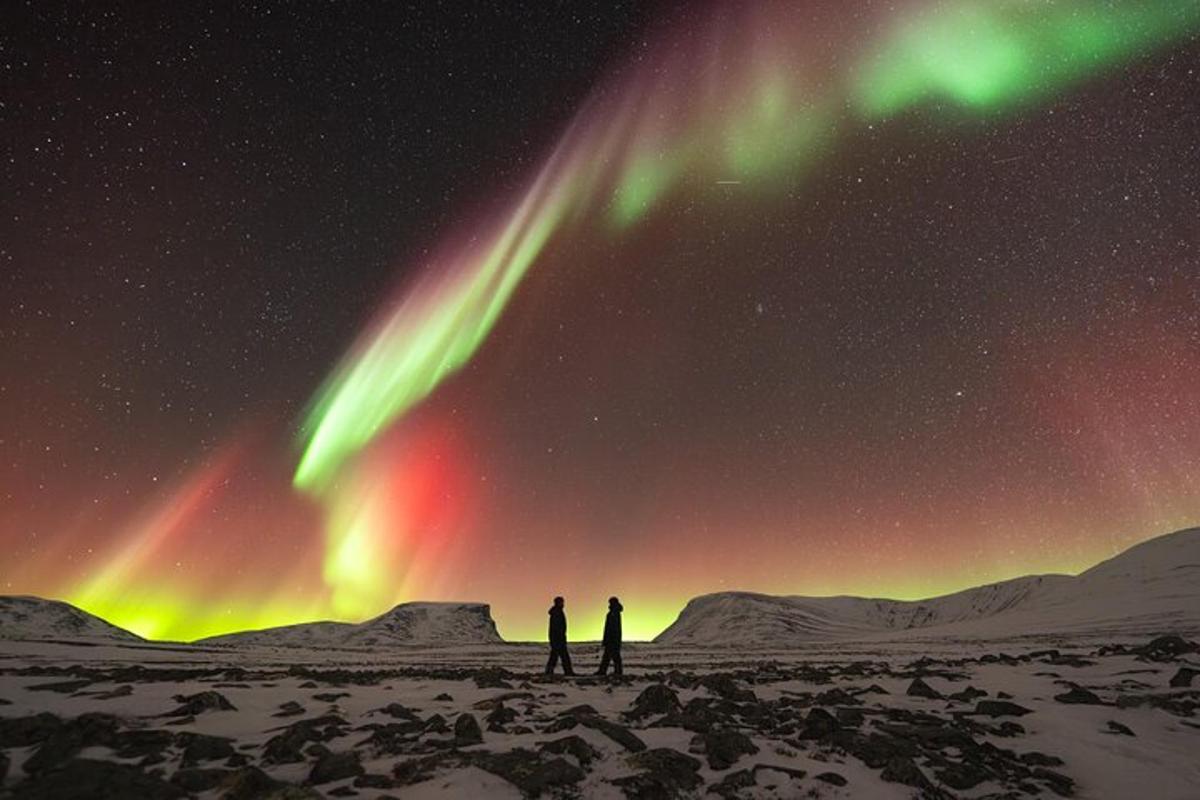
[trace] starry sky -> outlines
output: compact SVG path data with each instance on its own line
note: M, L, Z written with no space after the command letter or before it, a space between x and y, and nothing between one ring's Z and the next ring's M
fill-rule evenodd
M62 598L146 636L181 639L318 618L364 619L405 600L486 600L507 639L543 639L549 597L565 594L574 637L598 638L608 595L622 596L627 638L651 638L696 594L725 590L918 598L1031 572L1077 571L1138 541L1200 520L1200 2L910 3L606 3L600 11L575 3L209 4L154 14L135 4L24 3L0 34L4 198L0 239L0 591Z

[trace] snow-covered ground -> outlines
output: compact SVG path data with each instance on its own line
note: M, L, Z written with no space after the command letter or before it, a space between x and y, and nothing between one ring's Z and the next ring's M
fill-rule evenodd
M544 678L542 647L507 645L365 650L177 646L131 643L5 642L0 667L0 744L7 762L5 792L14 797L92 797L104 785L121 797L522 797L863 797L867 798L1036 796L1200 798L1200 654L1184 639L1166 639L1148 650L1148 637L1129 639L1061 635L986 641L937 637L813 644L783 652L742 653L630 644L624 680ZM577 668L595 666L595 644L575 647ZM298 787L280 795L280 783Z

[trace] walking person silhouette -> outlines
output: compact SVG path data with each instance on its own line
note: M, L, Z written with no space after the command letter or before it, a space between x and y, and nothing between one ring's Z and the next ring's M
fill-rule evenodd
M567 625L564 607L564 597L556 596L549 611L549 630L550 656L545 669L545 674L549 675L553 673L559 659L561 657L564 675L574 676L570 657L567 647Z
M606 675L611 660L614 670L614 675L619 676L623 674L623 668L621 656L621 642L622 638L621 615L623 608L618 598L614 596L609 598L609 610L606 617L603 635L603 653L597 675Z

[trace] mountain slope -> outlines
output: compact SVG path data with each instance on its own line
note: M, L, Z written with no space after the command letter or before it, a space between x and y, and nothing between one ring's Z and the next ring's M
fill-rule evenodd
M416 646L429 647L502 643L490 614L490 606L480 603L456 603L414 602L399 605L377 617L357 624L331 621L307 623L223 635L200 640L204 644L211 644L322 648L326 647L343 648L393 646Z
M654 640L658 643L682 646L788 647L807 642L898 635L913 632L934 635L988 636L1054 632L1190 630L1200 628L1200 529L1189 529L1145 541L1075 577L1062 575L1027 576L920 601L903 601L849 597L781 597L732 591L698 597L689 602L677 620Z
M64 602L29 596L0 596L0 640L97 639L132 641L141 642L142 638Z

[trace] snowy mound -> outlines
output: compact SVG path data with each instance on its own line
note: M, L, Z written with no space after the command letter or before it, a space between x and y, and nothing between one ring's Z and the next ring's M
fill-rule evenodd
M243 645L318 648L347 648L393 646L399 645L429 647L502 643L488 605L479 603L456 603L415 602L402 604L375 618L357 624L329 621L299 624L223 635L201 640L205 644Z
M1200 629L1200 529L1188 529L1143 542L1077 576L1053 575L1027 576L920 601L903 601L849 597L780 597L734 591L698 597L689 602L680 617L654 641L677 646L789 647L807 642L876 637L917 632L923 635L1000 636L1030 633L1179 631Z
M28 596L0 596L0 640L99 639L134 641L143 641L138 636L64 602Z

